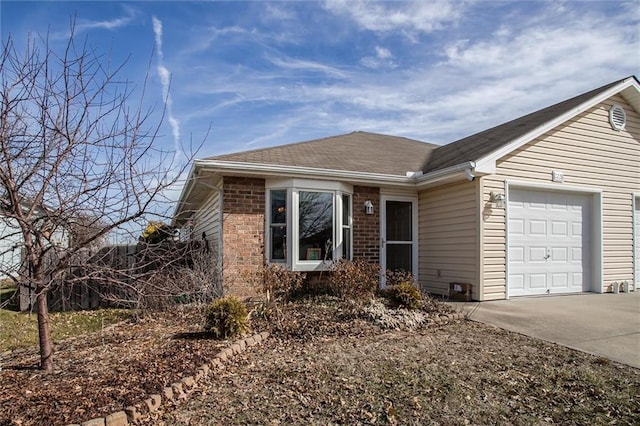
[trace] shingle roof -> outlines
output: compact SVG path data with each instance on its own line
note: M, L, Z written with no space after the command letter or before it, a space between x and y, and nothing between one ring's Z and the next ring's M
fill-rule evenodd
M529 114L492 128L439 147L433 153L423 172L429 172L441 169L468 161L475 161L500 148L504 145L530 132L565 113L623 81L624 79L606 85L575 97Z
M625 78L489 129L442 146L406 138L358 131L352 133L309 141L207 158L209 160L275 165L374 173L404 176L407 171L422 171L426 173L444 169L467 162L478 160L511 142L568 112L592 98L625 80Z
M375 173L404 176L407 171L418 171L423 169L429 157L430 152L439 146L406 138L358 131L352 133L292 144L207 158L209 160L276 165Z

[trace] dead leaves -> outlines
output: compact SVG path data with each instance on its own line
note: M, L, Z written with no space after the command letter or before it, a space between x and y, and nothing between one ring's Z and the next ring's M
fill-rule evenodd
M35 348L14 353L8 358L3 358L3 370L0 379L0 424L9 424L20 421L23 425L76 423L117 411L154 393L158 393L163 387L195 369L216 354L225 343L209 340L173 339L175 333L200 330L202 318L199 312L178 311L161 313L154 316L148 315L134 323L121 324L106 331L65 340L54 346L56 369L53 375L47 375L34 368L38 360Z

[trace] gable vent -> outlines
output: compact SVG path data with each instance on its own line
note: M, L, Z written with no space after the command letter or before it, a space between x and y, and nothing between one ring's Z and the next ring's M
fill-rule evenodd
M619 105L615 104L610 108L609 115L609 120L611 125L613 129L619 131L625 129L626 119L626 114L623 108Z

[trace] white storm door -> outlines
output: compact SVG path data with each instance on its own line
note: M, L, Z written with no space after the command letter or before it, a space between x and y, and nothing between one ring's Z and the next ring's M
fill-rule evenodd
M417 202L414 198L400 197L381 197L381 266L383 271L390 270L400 270L410 272L417 277Z
M512 189L509 194L508 213L508 254L509 270L508 283L510 296L581 292L588 289L589 278L591 197L585 194L524 189Z

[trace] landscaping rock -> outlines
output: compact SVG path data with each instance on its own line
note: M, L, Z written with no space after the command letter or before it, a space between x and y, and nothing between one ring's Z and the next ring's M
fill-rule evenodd
M142 418L142 415L135 406L129 406L124 409L130 423L135 423L138 421Z
M105 426L105 418L101 418L96 418L86 421L81 424L81 426Z
M181 383L183 384L183 389L186 391L190 391L196 384L195 380L194 380L193 376L188 376L181 379Z
M149 413L154 413L158 411L160 407L161 401L161 396L156 394L150 396L150 398L146 399L144 402L148 409Z
M182 383L176 382L171 385L172 388L174 393L174 398L179 399L186 399L187 397L183 389Z
M170 401L174 401L174 395L172 387L168 386L163 389L163 395L166 399Z
M129 424L128 420L127 415L124 411L118 411L120 412L113 413L105 417L105 426L128 426Z

